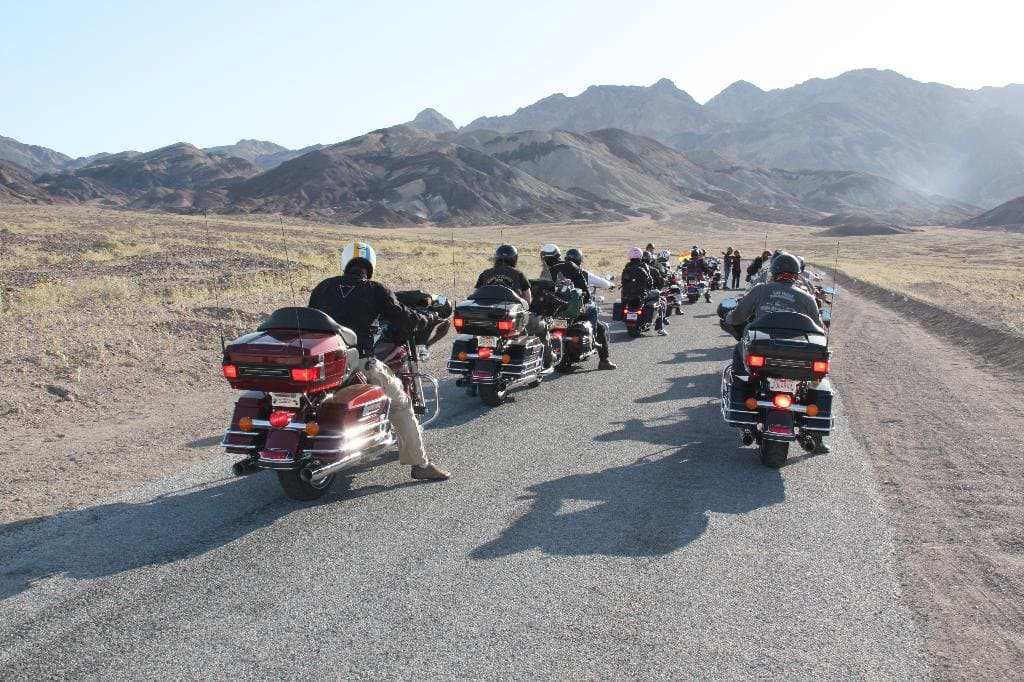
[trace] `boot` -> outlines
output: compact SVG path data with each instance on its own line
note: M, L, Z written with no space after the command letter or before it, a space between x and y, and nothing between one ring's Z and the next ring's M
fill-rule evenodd
M815 438L816 447L813 454L826 454L831 452L830 446L823 441L820 437Z
M618 367L607 358L601 358L598 366L598 370L613 370Z
M424 465L414 465L411 469L411 475L413 479L437 481L450 479L451 474L433 462L429 462Z

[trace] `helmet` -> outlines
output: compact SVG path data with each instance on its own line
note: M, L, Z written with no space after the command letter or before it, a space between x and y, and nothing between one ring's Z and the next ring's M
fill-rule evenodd
M662 249L658 254L658 259L666 261L670 258L671 252L666 249Z
M796 257L787 253L781 253L772 260L771 265L771 273L773 281L786 280L790 281L796 278L800 271L800 264Z
M546 261L550 259L557 259L561 257L561 253L559 247L554 244L547 244L541 247L540 254L542 260Z
M354 242L345 246L341 252L340 257L340 263L341 271L344 273L351 263L361 264L369 267L369 271L368 276L372 278L376 263L376 255L374 250L369 244L362 242Z
M571 248L565 252L565 258L566 261L574 262L577 266L581 266L583 261L583 255L582 251L576 248Z
M518 258L518 250L514 246L507 244L502 244L496 250L494 256L495 265L504 264L514 268L517 264Z
M699 250L696 246L691 249L690 255L691 259L695 259L699 258L700 254Z
M639 247L633 246L628 251L628 256L630 260L634 260L642 258L643 253Z
M649 263L653 262L653 257L650 252L645 250L642 253L641 257L644 263Z

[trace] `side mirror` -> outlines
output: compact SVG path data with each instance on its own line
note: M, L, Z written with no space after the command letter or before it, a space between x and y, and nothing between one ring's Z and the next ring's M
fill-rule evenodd
M832 314L827 310L822 310L820 313L823 323L826 327L830 326L832 319Z
M448 300L446 296L440 295L434 297L435 304L442 307L447 304Z

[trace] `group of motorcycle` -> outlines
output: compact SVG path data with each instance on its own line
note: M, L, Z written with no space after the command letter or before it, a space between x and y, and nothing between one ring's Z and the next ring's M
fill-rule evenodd
M277 309L254 331L224 346L222 372L232 388L241 390L221 445L229 452L243 457L232 468L237 476L268 468L275 471L287 496L302 500L318 499L329 488L336 474L392 447L396 441L390 421L390 401L381 387L371 384L355 368L358 358L356 335L317 309L296 307ZM550 358L540 337L526 332L530 311L512 291L502 286L482 286L454 307L446 298L417 291L395 292L403 304L431 314L432 324L406 339L383 323L375 334L374 356L398 377L422 426L431 422L441 413L438 380L420 370L419 363L430 358L430 348L454 328L457 333L446 368L490 406L502 405L510 391L522 386L538 386L551 371L568 372L598 352L594 328L582 313L582 293L569 282L532 281L550 337ZM780 467L791 440L808 447L812 436L831 431L831 389L827 378L829 353L824 332L804 321L781 317L747 329L726 329L743 342L751 380L739 394L729 367L722 377L722 414L726 423L743 429L743 443L760 445L762 463ZM680 312L683 298L692 303L702 296L708 301L717 280L712 276L688 278L679 268L661 292L653 291L645 299L615 303L615 317L623 321L630 336L639 336L666 310ZM731 305L728 298L719 309L720 314ZM827 299L835 290L821 289Z

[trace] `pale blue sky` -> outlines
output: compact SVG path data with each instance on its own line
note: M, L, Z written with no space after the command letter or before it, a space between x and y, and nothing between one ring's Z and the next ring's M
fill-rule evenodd
M1024 59L1020 50L1024 3L1008 1L933 2L792 0L680 1L417 2L113 1L0 0L0 134L76 156L125 149L147 150L182 140L207 147L247 138L268 139L290 147L341 141L375 128L409 120L421 109L431 105L461 125L480 115L505 114L557 91L573 96L591 84L650 84L665 76L702 102L739 78L769 90L862 67L891 68L913 78L972 88L1024 81Z

